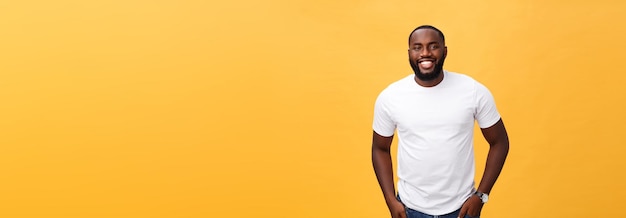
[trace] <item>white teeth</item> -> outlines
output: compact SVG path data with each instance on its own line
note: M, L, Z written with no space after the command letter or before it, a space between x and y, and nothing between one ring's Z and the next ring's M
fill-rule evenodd
M420 65L424 68L428 68L432 67L433 63L432 61L424 61L420 62Z

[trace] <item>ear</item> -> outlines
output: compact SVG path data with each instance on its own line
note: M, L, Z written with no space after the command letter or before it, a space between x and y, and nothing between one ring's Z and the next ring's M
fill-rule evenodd
M444 51L443 56L444 60L447 56L447 50L448 52L447 47L448 46L444 46Z

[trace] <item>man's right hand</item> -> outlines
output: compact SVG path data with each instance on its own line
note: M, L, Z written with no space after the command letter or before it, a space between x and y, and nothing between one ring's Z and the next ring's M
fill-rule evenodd
M406 212L405 207L400 201L396 200L392 200L388 205L391 215L392 218L406 218Z

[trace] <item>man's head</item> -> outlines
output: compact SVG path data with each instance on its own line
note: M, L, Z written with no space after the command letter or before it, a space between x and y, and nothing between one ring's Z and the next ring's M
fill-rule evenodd
M443 70L443 66L447 53L447 48L445 44L445 38L442 32L435 27L427 25L422 25L412 31L409 37L409 47L408 52L410 64L417 78L422 81L431 81L439 78Z

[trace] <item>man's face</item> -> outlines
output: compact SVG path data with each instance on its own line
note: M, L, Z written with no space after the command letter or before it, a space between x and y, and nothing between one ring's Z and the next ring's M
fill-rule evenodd
M415 73L416 77L420 80L425 81L430 81L436 79L442 72L443 66L447 53L447 49L442 39L435 30L424 28L415 31L411 36L409 42L409 49L408 51L410 64Z

